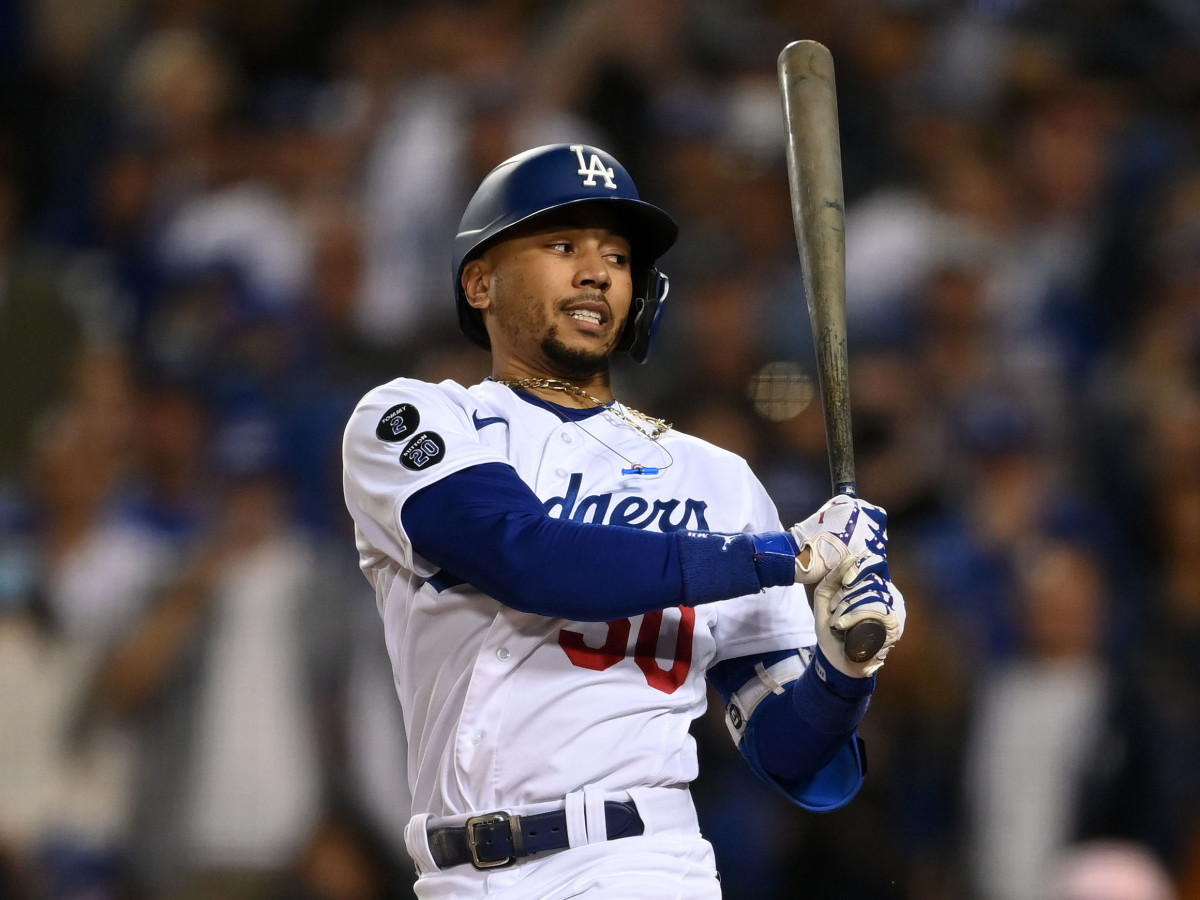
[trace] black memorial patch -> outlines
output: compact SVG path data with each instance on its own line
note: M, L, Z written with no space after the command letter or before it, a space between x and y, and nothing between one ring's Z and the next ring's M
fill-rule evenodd
M427 431L417 435L404 447L399 459L402 465L413 470L421 470L437 463L442 460L445 454L445 444L443 438L437 433Z
M415 433L420 421L420 416L416 407L411 404L404 403L392 407L382 417L376 428L376 436L381 440L388 442L398 442L407 439Z

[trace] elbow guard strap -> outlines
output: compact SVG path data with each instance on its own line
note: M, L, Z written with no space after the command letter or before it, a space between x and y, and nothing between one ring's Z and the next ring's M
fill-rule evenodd
M790 655L767 668L760 662L754 667L758 677L747 681L730 699L726 707L726 724L735 745L739 745L752 715L765 698L773 693L783 694L785 685L800 678L812 659L812 651L807 648L799 650L799 655Z

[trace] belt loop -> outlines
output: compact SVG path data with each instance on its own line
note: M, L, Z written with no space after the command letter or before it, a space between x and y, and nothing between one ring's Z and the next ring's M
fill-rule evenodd
M605 842L608 838L605 810L605 791L594 785L588 785L583 788L583 804L587 838L587 843Z
M585 807L585 795L583 790L577 790L566 795L564 807L569 844L570 849L588 844L588 825Z
M418 874L426 874L439 871L439 867L433 857L429 844L427 828L428 821L432 816L428 813L422 813L412 817L404 829L404 841L409 854L417 869Z

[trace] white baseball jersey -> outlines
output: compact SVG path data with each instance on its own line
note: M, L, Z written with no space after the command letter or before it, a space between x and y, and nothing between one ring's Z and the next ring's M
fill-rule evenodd
M519 612L464 584L457 584L414 552L401 520L402 505L415 492L459 470L486 463L510 464L554 517L643 529L730 532L781 530L775 506L742 458L673 429L654 442L610 410L574 423L490 380L466 389L450 380L437 385L400 378L367 394L345 430L345 498L355 522L361 566L375 588L409 742L407 764L415 812L445 817L556 800L588 784L611 790L688 784L697 774L696 747L687 729L706 707L705 671L718 660L815 644L813 621L801 586L794 586L690 608L677 607L610 622L583 623ZM634 462L660 468L657 474L621 474ZM571 559L550 559L545 565L570 567Z

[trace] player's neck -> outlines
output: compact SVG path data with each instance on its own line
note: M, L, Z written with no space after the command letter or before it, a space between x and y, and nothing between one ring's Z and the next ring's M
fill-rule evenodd
M595 400L605 405L614 399L608 371L585 377L564 377L555 373L537 370L514 362L502 363L498 360L493 367L491 379L520 389L540 398L564 406L574 408L588 408L596 405ZM563 390L562 385L571 385L588 396L584 396ZM536 382L546 382L545 386Z

